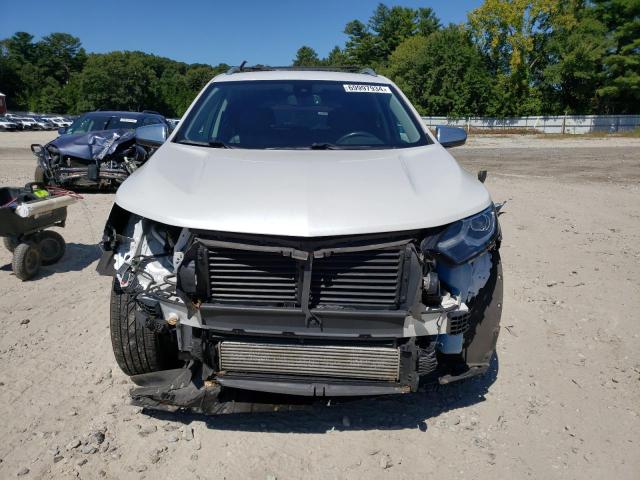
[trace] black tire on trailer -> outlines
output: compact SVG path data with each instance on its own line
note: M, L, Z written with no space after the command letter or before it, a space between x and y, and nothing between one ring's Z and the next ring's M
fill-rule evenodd
M14 273L20 280L25 281L34 277L39 271L41 264L41 257L38 247L34 243L28 242L22 242L17 245L13 253L12 269Z
M65 253L66 245L64 238L57 232L49 230L45 230L38 234L38 246L40 250L42 265L50 265L59 261Z
M175 334L161 333L156 333L138 323L135 318L135 312L138 307L132 297L121 289L116 279L114 279L111 295L110 314L110 327L112 346L117 363L124 373L130 376L178 367L177 346L175 339Z
M3 243L5 247L9 252L14 253L15 249L20 242L14 237L3 237Z

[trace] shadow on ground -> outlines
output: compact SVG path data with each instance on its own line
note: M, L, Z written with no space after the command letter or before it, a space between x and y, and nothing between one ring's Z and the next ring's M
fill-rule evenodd
M39 273L30 281L34 281L59 273L78 271L82 271L100 258L102 253L100 247L94 244L67 243L65 253L61 260L52 265L42 266ZM1 271L12 271L12 266L10 263L0 267Z
M429 427L429 422L445 412L474 405L483 402L490 387L496 380L499 368L498 357L494 356L491 366L485 375L449 385L431 385L426 387L424 391L412 394L351 400L342 400L306 405L299 411L286 411L262 413L235 413L212 416L191 413L182 411L173 413L149 410L143 410L148 415L159 420L180 422L187 425L194 421L203 421L208 428L218 430L236 430L254 432L301 433L323 433L333 430L384 430L419 429L426 432ZM347 427L343 422L345 417L349 418Z

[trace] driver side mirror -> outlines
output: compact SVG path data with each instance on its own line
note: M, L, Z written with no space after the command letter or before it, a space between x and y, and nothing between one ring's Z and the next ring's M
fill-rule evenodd
M67 127L61 127L59 128L58 129L58 134L61 135L66 134L67 130Z
M436 137L439 143L445 148L450 148L458 146L465 144L467 138L467 134L463 128L444 126L436 126Z
M135 132L136 142L143 146L155 148L159 147L166 141L169 132L167 126L163 124L154 124L137 128Z

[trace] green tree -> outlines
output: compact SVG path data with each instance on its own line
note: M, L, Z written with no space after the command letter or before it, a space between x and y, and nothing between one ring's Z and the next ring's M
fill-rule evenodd
M79 77L79 101L75 108L76 112L100 109L132 110L137 111L148 108L153 101L153 92L152 87L156 79L155 72L146 64L145 54L138 52L112 52L104 55L89 55L84 68Z
M65 33L53 33L44 37L36 45L38 56L36 63L44 70L46 74L55 79L61 84L66 84L69 80L72 74L81 70L86 60L86 51L82 48L80 39L69 34Z
M329 53L327 57L322 60L323 64L330 66L344 66L349 64L348 58L344 51L337 46L335 46Z
M486 0L481 6L469 14L469 23L476 42L490 60L497 83L496 95L499 95L491 109L495 115L524 115L541 113L542 104L540 93L533 84L533 73L535 65L544 58L544 52L536 48L537 40L551 32L551 19L559 13L562 3L555 0Z
M594 15L593 9L589 8L582 2L566 2L567 9L558 22L552 19L553 30L545 37L539 41L538 49L544 53L546 58L539 63L540 71L538 82L544 101L544 112L551 114L556 113L587 114L598 109L596 91L603 81L603 62L611 43L607 38L607 29Z
M451 25L445 29L437 31L426 37L419 35L408 38L391 54L388 66L383 72L394 80L411 100L422 114L458 116L479 115L486 113L492 94L492 79L484 56L473 43L468 32L460 26Z
M438 18L435 13L432 9L427 7L428 8L419 8L416 13L417 19L416 21L417 25L417 31L416 33L425 37L439 30L442 26Z
M592 0L595 5L594 13L607 27L612 44L612 48L604 60L605 76L603 85L598 89L597 93L605 105L606 110L613 113L638 113L640 109L640 0Z
M316 52L313 48L307 46L303 46L297 50L295 59L293 61L293 66L301 66L305 67L312 66L317 66L321 64L321 60Z
M345 46L345 53L348 59L349 63L362 66L371 66L377 63L378 59L377 55L374 35L370 32L365 24L358 20L355 20L348 23L345 27L344 33L348 36Z
M16 108L16 94L20 91L21 85L20 78L13 62L9 59L6 47L0 42L0 91L6 95L9 108Z
M14 35L2 41L3 46L6 48L8 57L12 60L23 63L31 63L35 60L36 54L35 44L33 42L34 36L26 32L16 32Z
M389 7L383 4L379 4L366 25L358 20L351 21L346 26L344 32L348 37L345 47L345 53L351 62L358 65L378 67L384 65L390 55L404 40L417 34L428 35L441 27L438 19L430 8L413 9L399 6Z

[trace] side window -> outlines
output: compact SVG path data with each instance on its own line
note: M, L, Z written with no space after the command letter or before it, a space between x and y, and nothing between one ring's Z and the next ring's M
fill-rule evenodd
M88 117L82 117L74 122L74 124L67 129L67 133L85 133L89 132L93 124L92 118Z

